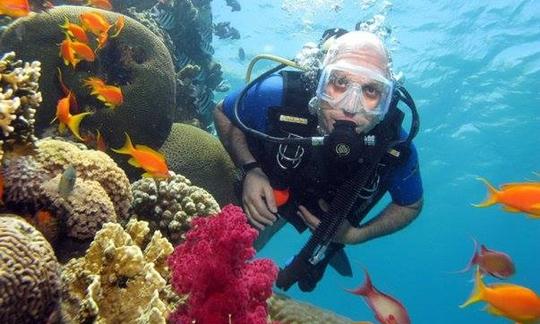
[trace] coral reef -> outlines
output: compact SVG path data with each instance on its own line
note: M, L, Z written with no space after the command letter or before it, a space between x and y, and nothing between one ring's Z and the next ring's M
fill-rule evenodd
M89 10L100 13L110 22L116 21L120 14L108 11L80 6L58 6L53 9L16 20L0 37L0 50L14 50L25 60L34 57L39 57L42 63L42 71L41 90L43 94L43 102L36 116L36 130L38 136L50 127L50 122L54 118L57 101L64 96L57 77L57 67L61 67L64 83L76 94L80 108L85 111L90 111L95 113L85 118L81 124L82 132L93 133L98 128L108 145L116 148L123 144L124 132L128 132L135 142L158 148L168 135L173 120L175 108L175 72L171 57L166 47L151 31L133 19L125 16L125 26L118 37L109 39L105 47L99 51L94 62L81 62L76 69L64 66L59 55L59 45L65 36L59 26L66 18L73 22L79 22L79 15ZM98 77L122 89L125 102L115 110L108 109L85 88L82 81L89 77ZM24 32L24 37L19 36Z
M349 319L319 308L309 304L296 301L283 295L275 294L268 300L268 306L271 319L283 324L302 324L306 323L315 324L351 324L354 322Z
M177 246L168 261L171 272L172 287L180 294L189 294L187 303L176 310L169 319L173 323L228 323L248 324L267 323L267 307L266 300L272 295L272 285L277 275L277 267L270 259L252 260L255 254L253 244L258 232L247 223L247 218L239 207L227 204L221 213L213 217L198 217L193 220L193 227L187 234L185 242Z
M41 75L41 64L38 60L31 63L15 60L15 52L10 52L3 55L0 61L0 160L3 156L4 150L12 148L14 144L25 145L31 144L37 139L34 135L34 126L36 110L42 101L42 98L38 82Z
M231 203L238 205L239 201L235 194L234 187L236 179L236 169L230 157L218 139L214 137L210 134L195 127L185 124L175 123L168 138L161 148L160 151L165 155L169 165L169 169L190 179L193 185L203 188L209 192L221 206Z
M70 260L62 270L63 290L62 312L67 322L86 323L165 323L167 316L180 300L169 292L171 288L167 288L168 271L165 259L174 251L172 245L157 231L152 234L146 222L131 220L126 226L125 231L119 224L108 223L98 232L84 257Z
M130 184L124 172L104 152L82 149L83 145L77 145L64 141L47 138L35 142L36 148L34 154L21 156L5 156L3 171L5 187L4 203L8 209L32 215L29 220L44 233L54 246L59 258L84 249L104 223L119 220L127 223L129 209L132 199ZM77 171L73 190L66 196L62 196L59 190L59 183L64 170L70 165ZM69 239L76 243L87 243L80 246L63 244L66 241L58 242L56 240ZM45 219L36 219L36 214L40 211L47 211Z
M0 323L40 323L45 322L52 317L58 308L60 293L60 267L50 245L40 232L18 216L9 214L0 214Z
M142 219L148 221L152 230L159 230L172 242L176 244L182 239L191 226L192 219L196 216L210 215L218 213L220 210L219 206L212 196L203 189L192 185L188 179L181 175L176 175L173 171L171 177L163 179L144 178L133 183L132 186L133 197L132 212L136 214L138 219Z

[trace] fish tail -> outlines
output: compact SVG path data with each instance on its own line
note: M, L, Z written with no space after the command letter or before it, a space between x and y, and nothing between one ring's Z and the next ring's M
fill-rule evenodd
M478 245L477 241L473 238L471 237L473 241L474 245L473 255L472 256L469 262L464 269L453 272L454 273L464 273L470 270L472 266L473 266L478 263Z
M134 149L132 142L128 134L126 133L125 132L126 140L124 146L118 149L112 149L114 152L122 154L131 154L131 153Z
M366 296L371 292L373 291L373 285L371 281L370 277L366 269L364 269L365 276L365 280L363 285L355 289L346 289L351 293L357 295Z
M473 291L467 301L466 301L461 305L458 307L463 308L469 305L483 300L486 287L482 280L480 271L479 266L476 271L475 278L475 285Z
M486 186L488 190L488 196L485 201L482 202L478 204L472 204L472 206L477 207L487 207L493 205L498 202L498 193L499 193L497 189L491 185L487 179L480 177L476 178L483 182Z
M123 16L120 16L116 21L114 24L115 31L111 36L111 38L114 38L118 36L123 28L125 21L123 20L125 20Z
M91 115L93 113L89 112L84 112L86 113L82 113L74 115L69 120L67 125L68 127L76 138L82 141L84 141L84 139L80 136L79 127L81 122L87 115Z

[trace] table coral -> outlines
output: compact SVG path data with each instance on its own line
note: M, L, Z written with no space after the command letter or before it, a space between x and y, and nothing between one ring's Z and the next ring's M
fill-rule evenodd
M191 221L195 216L214 214L218 213L220 210L219 206L212 196L205 190L192 185L189 179L183 176L172 173L171 177L163 179L144 178L135 182L132 185L133 199L132 209L133 213L137 215L137 218L149 221L150 225L153 230L160 230L174 243L178 243L190 227Z
M193 222L193 227L188 233L185 242L177 246L169 259L172 285L179 294L189 294L187 304L177 309L171 316L169 320L174 323L208 323L267 324L267 300L272 295L272 287L277 275L277 267L270 259L252 260L255 254L253 244L258 232L247 223L247 218L239 207L227 204L219 214L213 217L198 217Z
M16 215L0 214L0 323L45 323L57 309L60 295L60 274L58 262L50 245L40 232Z
M34 126L36 110L42 101L42 98L38 82L41 75L41 64L38 60L31 63L15 59L15 52L10 52L3 55L0 61L0 159L2 158L4 150L12 148L14 144L20 144L22 145L31 144L37 139L34 135Z
M234 184L236 180L236 169L229 155L219 140L210 134L198 128L186 124L174 123L170 135L160 149L160 150L166 157L170 169L176 173L181 174L188 178L194 185L205 189L214 197L220 206L224 206L231 203L238 205L240 202L235 194Z
M164 323L171 309L178 300L169 300L166 293L168 273L166 265L166 258L174 251L172 246L157 230L152 234L146 222L131 220L126 226L125 230L118 224L111 223L105 224L97 234L84 257L71 260L64 268L62 275L64 286L63 293L64 301L62 306L63 314L68 321L82 323L88 322L103 323Z

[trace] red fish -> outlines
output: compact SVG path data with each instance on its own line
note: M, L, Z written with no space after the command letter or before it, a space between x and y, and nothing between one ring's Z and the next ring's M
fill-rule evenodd
M473 204L474 207L488 207L500 202L503 206L503 209L508 212L523 212L534 218L540 219L540 182L509 183L502 185L500 190L495 189L485 178L478 178L478 180L483 181L486 185L488 189L488 198L483 202L479 204Z
M372 309L375 314L375 318L382 324L410 324L411 322L406 309L397 299L378 290L372 283L368 272L364 269L366 279L363 285L353 290L346 290L354 294L359 295L364 297L368 306Z
M287 189L281 190L277 189L273 189L274 198L276 203L276 206L279 207L287 203L288 200L290 195L288 188Z
M459 272L465 272L475 265L478 265L481 273L487 273L499 279L506 279L515 273L515 267L511 258L508 254L498 251L488 249L485 245L482 244L478 252L478 245L477 241L473 239L474 243L474 253L468 265L462 270Z
M133 146L132 142L128 134L126 132L126 141L124 146L119 149L112 149L115 153L126 154L131 156L128 163L136 167L144 169L147 172L143 174L144 177L167 178L170 176L167 164L163 155L147 146L143 145L139 145Z
M71 47L72 41L68 38L66 38L60 45L60 50L59 55L63 60L65 65L71 65L74 69L76 66L80 61L80 59L76 57L75 51L72 46Z
M111 10L112 8L112 7L111 3L107 0L89 0L86 5L92 7L98 8L106 10Z

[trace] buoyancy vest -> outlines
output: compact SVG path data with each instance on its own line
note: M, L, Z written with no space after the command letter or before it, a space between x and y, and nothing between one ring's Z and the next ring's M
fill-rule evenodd
M355 162L337 165L328 155L324 147L317 147L279 144L252 138L248 140L251 151L269 178L273 189L289 189L290 197L287 203L279 208L279 214L284 217L301 232L307 228L305 224L296 214L299 205L303 205L315 215L320 215L324 206L332 201L338 189L346 179L352 176L360 164ZM267 113L268 127L267 133L272 136L281 137L295 136L308 137L317 135L317 117L309 112L308 104L315 92L302 77L302 73L295 71L280 71L283 78L283 100L281 106L269 108ZM399 164L407 158L409 147L400 147L384 155L359 196L347 218L352 225L357 225L369 211L382 197L389 187L385 176L391 167ZM404 115L393 103L385 119L368 134L387 137L398 140Z

